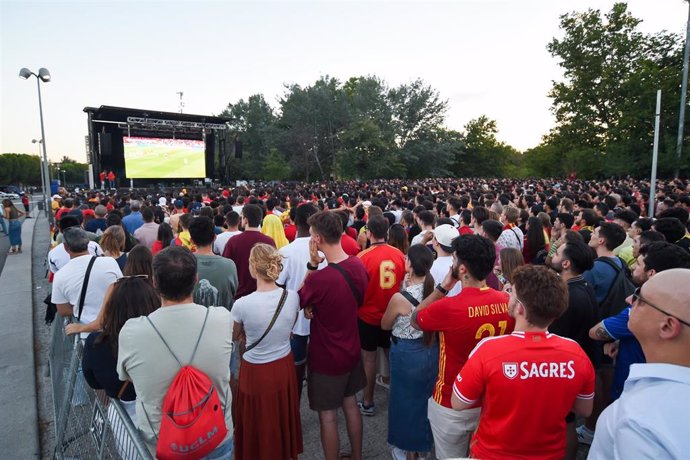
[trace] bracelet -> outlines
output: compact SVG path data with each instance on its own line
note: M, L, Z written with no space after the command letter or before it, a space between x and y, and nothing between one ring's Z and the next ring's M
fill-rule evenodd
M435 289L442 293L444 296L448 294L448 290L443 287L439 282L435 287Z
M314 271L318 269L318 265L316 266L311 265L310 262L307 262L307 269L310 271Z

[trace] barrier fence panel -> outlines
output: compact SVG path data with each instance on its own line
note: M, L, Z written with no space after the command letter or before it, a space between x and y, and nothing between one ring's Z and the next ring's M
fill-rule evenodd
M126 407L118 400L108 397L103 390L95 390L89 387L81 370L81 364L84 348L83 341L64 334L65 320L58 316L54 322L51 345L50 366L53 394L56 429L56 443L54 458L61 459L104 459L147 460L152 458L139 432L132 421Z

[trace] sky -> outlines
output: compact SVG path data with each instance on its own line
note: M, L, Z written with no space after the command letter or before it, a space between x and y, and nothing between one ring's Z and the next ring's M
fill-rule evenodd
M86 106L111 105L163 111L179 111L179 91L183 91L184 113L219 114L228 104L261 92L275 109L286 84L310 85L325 74L343 81L353 76L376 75L393 87L420 78L450 103L445 126L460 131L469 120L485 115L497 121L499 139L521 150L536 146L554 123L547 94L553 81L563 78L557 60L545 49L551 38L559 36L559 15L591 8L609 11L614 1L578 0L545 0L367 1L270 2L142 1L37 2L0 0L0 152L37 153L39 148L31 140L41 138L36 79L18 79L19 68L26 67L37 73L41 66L50 70L52 81L41 86L48 157L55 162L64 155L85 162ZM643 20L639 30L650 33L665 30L684 36L689 4L682 0L637 0L627 2L633 15Z

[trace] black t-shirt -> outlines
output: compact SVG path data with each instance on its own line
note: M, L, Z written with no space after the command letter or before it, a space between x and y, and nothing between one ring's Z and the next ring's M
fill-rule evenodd
M595 294L592 286L587 283L581 275L568 281L569 299L568 307L564 314L550 325L549 332L574 340L580 345L592 362L596 369L599 365L599 354L597 350L596 344L589 336L589 331L597 322L597 303Z
M89 335L85 341L82 362L82 368L84 377L89 386L95 389L103 389L109 397L116 398L118 394L125 382L119 380L116 367L117 365L117 356L115 356L109 343L105 342L95 343L96 338L100 336L100 332L94 332ZM136 399L136 394L133 386L130 382L121 397L122 401L132 401Z

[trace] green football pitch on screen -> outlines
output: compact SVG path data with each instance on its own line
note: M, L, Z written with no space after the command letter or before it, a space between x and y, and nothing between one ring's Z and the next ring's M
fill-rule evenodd
M170 179L177 178L206 178L205 161L205 145L203 141L195 140L151 138L133 137L123 137L126 177L131 179L152 178Z

